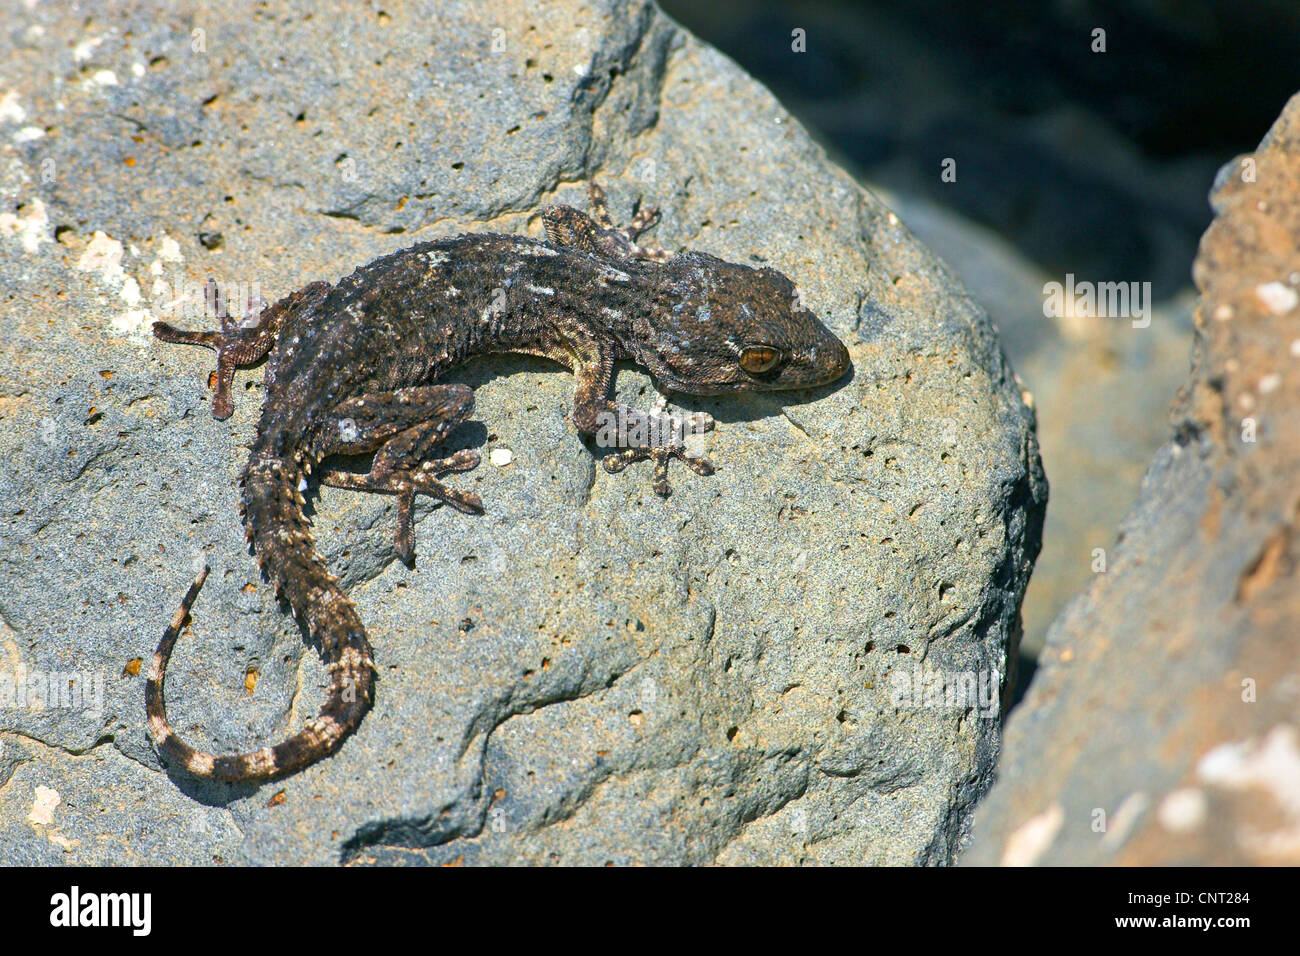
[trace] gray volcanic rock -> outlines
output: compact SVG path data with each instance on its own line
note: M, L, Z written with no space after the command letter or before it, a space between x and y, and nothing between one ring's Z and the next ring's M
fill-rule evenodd
M973 842L961 859L973 864L1259 865L1300 863L1300 605L1295 598L1299 554L1296 477L1300 470L1300 174L1300 101L1294 96L1257 151L1223 167L1210 198L1217 217L1203 237L1193 274L1200 293L1193 371L1174 409L1175 433L1153 462L1104 568L1051 626L1042 664L1025 700L1008 721L1006 756L997 783L976 816Z
M1168 405L1186 377L1195 297L1188 272L1188 290L1171 301L1154 303L1148 324L1135 326L1132 316L1103 317L1069 309L1059 316L1044 317L1044 287L1065 277L1044 274L1001 237L915 195L882 191L871 186L917 236L950 265L996 325L1002 345L1031 394L1042 456L1052 475L1051 502L1043 529L1043 543L1022 608L1021 661L1038 656L1049 625L1073 596L1092 579L1093 549L1109 547L1116 527L1135 498L1148 462L1168 437Z
M25 694L0 708L0 860L4 862L941 863L952 860L991 776L999 741L998 697L1047 497L1029 412L986 317L887 209L850 182L760 85L645 4L564 1L527 14L515 4L440 3L436 19L415 7L207 4L202 12L23 8L0 42L12 88L0 89L0 362L1 672L75 684L59 702ZM646 465L609 477L568 424L572 376L537 359L479 360L454 377L477 387L475 420L457 442L510 453L453 482L482 495L488 514L472 519L419 503L416 570L394 560L391 499L312 489L319 546L360 606L381 668L376 707L337 755L279 783L249 791L163 773L145 735L140 672L202 556L214 569L167 675L172 722L194 744L230 753L279 739L316 713L326 674L257 574L237 514L237 478L259 409L260 371L239 373L235 416L219 423L208 415L210 353L158 344L146 331L207 279L271 299L415 242L466 230L538 233L537 205L580 198L594 176L624 219L639 199L664 208L653 242L776 267L798 279L804 300L847 341L855 363L852 380L833 389L684 403L719 419L704 443L720 472L705 480L678 468L671 500L652 495ZM986 701L895 695L903 676L982 679ZM622 398L644 407L655 399L647 377L627 369L617 382Z

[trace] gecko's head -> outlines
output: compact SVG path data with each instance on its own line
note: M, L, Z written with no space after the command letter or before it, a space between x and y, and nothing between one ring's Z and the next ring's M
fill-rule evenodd
M653 332L629 349L664 387L688 394L707 395L745 391L805 388L829 383L841 377L852 365L845 345L810 311L801 304L793 283L786 276L770 268L753 269L694 251L676 256L658 268L665 283L663 300L670 306L647 318Z

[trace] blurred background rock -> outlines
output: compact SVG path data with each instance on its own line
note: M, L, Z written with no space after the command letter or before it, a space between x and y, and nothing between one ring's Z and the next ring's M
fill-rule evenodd
M775 0L659 1L669 15L725 52L773 90L841 163L884 199L919 237L946 259L1000 327L1005 348L1037 407L1042 454L1052 488L1042 551L1026 597L1018 699L1032 674L1048 623L1093 574L1094 548L1109 548L1152 456L1169 434L1168 406L1189 371L1193 299L1190 266L1212 212L1205 198L1219 166L1253 149L1300 83L1300 5L1290 0L1122 0L1062 0L1058 2L935 0L782 3ZM1044 286L1071 273L1077 282L1151 282L1151 325L1136 329L1128 318L1044 317ZM955 160L955 182L940 177L946 159Z

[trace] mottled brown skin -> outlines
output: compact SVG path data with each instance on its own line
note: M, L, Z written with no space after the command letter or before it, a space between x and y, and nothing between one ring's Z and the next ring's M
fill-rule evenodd
M483 511L478 496L448 487L436 476L474 468L480 457L468 449L440 459L430 454L473 408L472 390L461 384L429 384L473 355L512 352L544 356L568 367L577 378L573 422L583 436L596 436L612 414L633 427L672 424L655 412L639 412L609 399L616 359L628 359L649 370L663 389L701 395L814 386L837 380L851 365L846 348L814 315L800 306L791 280L771 269L752 269L694 251L675 255L638 246L634 238L657 220L654 209L643 210L626 228L614 228L605 211L602 191L591 184L592 217L564 205L543 210L548 241L510 235L467 235L427 242L376 260L333 285L316 282L238 323L223 318L221 332L190 332L156 322L153 332L164 341L208 346L218 352L212 408L215 418L230 416L233 370L266 358L264 405L254 444L243 474L243 513L249 538L262 569L320 645L332 676L327 702L315 720L275 747L227 757L196 752L179 738L166 721L163 685L167 660L207 572L197 578L159 644L145 687L150 732L165 761L196 776L235 782L259 781L294 772L333 752L359 724L372 701L374 664L365 630L352 603L318 555L304 510L309 475L327 455L375 452L369 473L323 470L321 482L398 496L397 551L408 563L413 555L412 498L426 493L468 514ZM661 428L652 440L619 442L602 463L611 474L638 460L655 462L655 492L668 496L667 462L678 459L701 475L714 471L708 459L692 457ZM713 427L708 415L692 416L694 431Z

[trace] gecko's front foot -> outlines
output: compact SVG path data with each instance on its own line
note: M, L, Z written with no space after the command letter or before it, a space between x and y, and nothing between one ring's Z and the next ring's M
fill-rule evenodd
M639 235L652 227L659 219L658 207L650 206L641 208L626 225L617 226L608 212L604 190L594 182L588 182L589 214L585 214L567 205L548 206L543 210L542 217L549 240L557 245L565 246L618 259L642 259L664 263L672 258L672 253L664 249L640 245L635 241Z
M715 468L711 461L704 457L692 455L680 444L667 446L626 448L619 452L608 455L601 461L606 473L615 474L621 472L631 463L649 460L655 463L652 488L659 497L666 498L671 495L671 487L668 480L668 462L675 459L681 461L698 474L704 476L713 475Z

